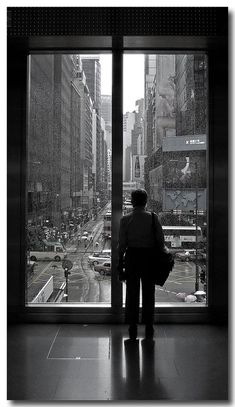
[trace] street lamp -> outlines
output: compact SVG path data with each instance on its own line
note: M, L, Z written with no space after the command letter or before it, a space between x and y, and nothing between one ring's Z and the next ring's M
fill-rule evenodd
M196 229L195 248L195 292L199 290L199 274L198 255L198 168L197 161L194 162L195 168L195 175L196 173L195 182L195 196L196 194L195 201L195 225ZM186 163L185 170L187 171L189 167L189 157L186 157ZM173 159L169 161L172 162L181 162L185 164L185 161L181 160Z

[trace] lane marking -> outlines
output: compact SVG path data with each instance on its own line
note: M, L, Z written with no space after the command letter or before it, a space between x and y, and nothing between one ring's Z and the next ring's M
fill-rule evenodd
M37 282L37 281L41 276L41 275L45 273L53 262L52 261L50 262L49 263L42 271L36 278L33 282Z

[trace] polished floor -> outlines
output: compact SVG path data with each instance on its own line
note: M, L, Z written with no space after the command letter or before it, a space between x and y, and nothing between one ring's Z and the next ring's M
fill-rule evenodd
M139 338L135 343L128 340L127 325L119 325L33 324L10 326L8 330L8 399L13 400L53 401L66 400L115 400L142 400L210 401L229 400L228 381L228 342L227 331L225 327L204 325L155 325L155 337L153 341L144 339L144 326L139 326Z

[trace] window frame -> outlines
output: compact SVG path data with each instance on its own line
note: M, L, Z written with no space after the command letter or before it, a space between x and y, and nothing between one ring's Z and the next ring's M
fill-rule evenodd
M112 150L117 152L113 155L112 166L112 264L113 271L118 260L116 251L119 221L122 211L122 149L123 145L122 134L122 88L123 78L122 59L123 53L182 53L206 53L208 57L209 109L208 160L209 164L208 179L208 258L208 307L176 307L172 306L156 308L156 322L204 322L227 319L228 307L228 264L226 256L228 252L227 214L228 210L227 194L228 188L227 172L228 168L228 147L227 138L221 141L221 133L228 135L227 100L228 57L227 48L227 37L157 36L59 36L11 38L8 41L8 234L8 279L9 319L37 322L113 322L124 322L124 311L122 307L122 289L115 271L112 280L112 308L96 306L89 307L76 305L70 306L61 304L29 307L25 306L25 243L26 175L26 144L25 135L27 131L27 80L28 74L27 57L33 53L94 53L111 52L113 56L112 117ZM18 73L18 84L15 78L10 77L16 69ZM219 244L217 237L219 232L221 236ZM12 233L12 229L17 229L16 234ZM220 270L225 270L224 275Z

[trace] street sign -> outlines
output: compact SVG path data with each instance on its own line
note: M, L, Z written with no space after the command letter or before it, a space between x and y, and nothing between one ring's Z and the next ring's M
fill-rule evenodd
M67 259L65 259L64 261L63 259L62 265L63 269L67 269L68 270L72 269L73 265L72 261L71 261Z

